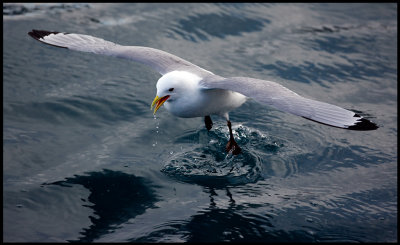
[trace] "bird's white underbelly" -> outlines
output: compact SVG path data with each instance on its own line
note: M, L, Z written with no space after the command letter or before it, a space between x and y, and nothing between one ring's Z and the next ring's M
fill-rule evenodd
M239 93L227 90L217 89L212 89L208 90L201 90L199 93L190 95L171 101L167 100L164 105L167 110L174 115L180 117L188 118L193 117L200 117L210 115L223 115L236 108L242 105L246 100L246 96Z

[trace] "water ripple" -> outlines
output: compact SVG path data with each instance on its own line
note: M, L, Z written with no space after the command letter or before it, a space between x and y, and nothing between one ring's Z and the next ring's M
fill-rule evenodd
M255 130L242 125L234 127L234 135L237 142L242 147L242 154L234 156L225 152L225 146L229 137L228 131L225 126L219 125L209 132L203 130L189 131L176 138L174 142L175 147L181 145L181 151L175 153L171 152L164 165L161 171L170 176L181 181L199 184L205 186L211 186L217 188L229 185L240 185L248 183L253 183L266 177L275 175L282 176L287 176L296 171L297 167L295 161L287 161L283 162L278 159L283 155L297 155L296 147L291 148L291 150L284 149L291 143L284 139L270 137Z
M260 31L264 27L264 23L269 23L269 20L265 20L261 21L249 18L238 16L223 14L210 13L208 14L201 14L189 17L188 19L184 19L180 20L178 25L172 30L177 34L185 39L197 42L199 38L202 41L209 41L211 37L224 38L229 35L235 36L240 35L244 32L249 32Z
M3 6L3 17L6 17L6 19L10 19L11 17L26 16L31 16L43 14L49 14L67 12L88 8L90 8L90 5L86 3L67 3L69 4L61 3L42 3L38 4L30 3L4 3Z
M74 96L71 98L23 103L10 103L5 109L4 114L9 117L26 118L35 119L41 121L51 122L55 124L61 124L73 121L81 123L85 125L94 126L98 126L101 124L109 124L121 120L129 120L130 116L135 117L148 111L148 103L137 101L133 104L122 99L119 101L101 98L97 98L88 96ZM138 107L137 104L142 104L142 108Z

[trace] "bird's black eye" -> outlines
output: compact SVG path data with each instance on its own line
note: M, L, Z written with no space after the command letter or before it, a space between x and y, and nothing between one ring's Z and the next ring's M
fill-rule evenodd
M174 89L175 88L170 88L168 91L172 92Z

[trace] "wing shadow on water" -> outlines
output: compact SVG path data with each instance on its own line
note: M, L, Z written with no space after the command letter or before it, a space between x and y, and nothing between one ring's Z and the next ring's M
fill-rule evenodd
M85 228L79 233L83 236L76 240L71 240L68 242L91 242L103 235L114 231L118 226L135 217L142 214L149 208L154 208L154 203L158 201L154 188L156 187L146 179L122 172L109 170L104 169L102 172L91 172L83 176L76 176L65 180L52 183L50 184L66 187L71 187L75 184L81 185L90 191L88 199L88 204L83 206L93 209L95 217L89 216L92 224L89 228Z

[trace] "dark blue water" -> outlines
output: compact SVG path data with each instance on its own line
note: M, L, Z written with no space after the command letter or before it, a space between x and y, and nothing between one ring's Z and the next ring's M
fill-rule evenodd
M216 242L220 241L293 242L397 242L397 4L201 4L3 4L3 240L9 242L91 241L96 242ZM148 46L168 51L222 76L245 76L276 81L304 96L358 111L381 127L375 131L349 131L325 126L250 101L230 114L235 136L244 153L237 156L225 154L224 148L229 136L224 119L213 117L215 127L208 133L201 118L184 119L174 117L161 107L155 119L149 107L156 93L155 85L160 74L142 65L123 60L70 51L44 45L26 35L32 29L88 34L126 45Z

